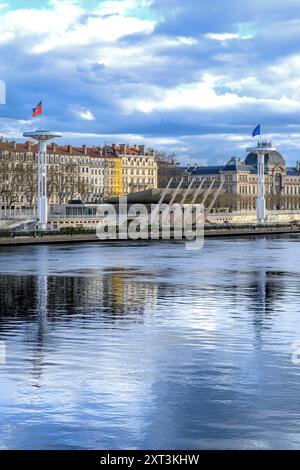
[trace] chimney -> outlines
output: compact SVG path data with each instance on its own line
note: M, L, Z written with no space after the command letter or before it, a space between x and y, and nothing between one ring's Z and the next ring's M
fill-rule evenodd
M141 155L145 155L145 145L139 145L138 149L139 147L139 152Z
M297 172L300 172L300 162L298 161L297 160L296 165Z
M17 145L15 141L10 142L12 143L13 150L16 150L17 149Z
M57 144L53 143L51 145L51 149L55 152L57 149Z
M126 155L126 148L127 148L126 144L121 144L119 145L120 149L120 154L122 155Z
M98 147L98 150L101 157L103 154L102 147L100 147L102 146Z
M83 145L82 148L85 155L87 155L88 151L88 149L87 145Z
M67 145L67 152L70 154L72 154L73 150L73 147L71 145Z
M32 145L33 145L31 141L27 141L26 143L26 147L28 151L31 151L32 147Z

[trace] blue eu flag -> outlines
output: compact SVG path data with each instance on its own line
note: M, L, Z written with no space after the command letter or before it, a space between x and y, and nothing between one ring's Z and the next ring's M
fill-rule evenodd
M261 126L260 124L253 130L252 134L252 138L253 137L260 135L261 135Z

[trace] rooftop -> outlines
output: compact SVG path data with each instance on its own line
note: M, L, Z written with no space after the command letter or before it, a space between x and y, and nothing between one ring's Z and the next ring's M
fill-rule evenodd
M202 175L212 175L219 174L221 171L223 167L223 166L201 166L194 168L190 173L191 176Z
M269 151L269 152L265 154L265 164L268 166L277 166L277 165L281 166L285 166L285 161L282 155L276 150L272 151ZM255 153L251 152L247 155L245 162L246 165L252 165L257 166L257 156Z
M115 144L102 146L88 146L84 145L80 147L69 145L58 145L55 143L47 145L47 151L49 155L74 156L80 156L85 157L85 156L97 158L102 157L117 157L118 155L139 156L149 155L145 152L145 146L128 146L124 144L116 145ZM38 153L38 144L31 141L29 141L18 143L14 141L7 142L5 141L0 141L0 152L26 153L30 152L34 154Z

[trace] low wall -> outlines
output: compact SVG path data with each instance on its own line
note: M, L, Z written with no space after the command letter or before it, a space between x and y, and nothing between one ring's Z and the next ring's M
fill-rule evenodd
M208 216L207 222L218 225L222 225L226 222L233 224L256 224L257 220L255 211L251 212L243 212L221 213L213 213ZM89 217L79 218L60 218L50 217L49 224L52 229L57 229L71 227L96 229L99 219L94 217L88 218ZM271 223L279 223L300 222L300 211L267 211L267 221ZM0 220L0 230L9 230L15 228L20 224L26 222L26 219L15 221L17 220Z
M95 242L104 244L107 243L138 243L139 241L144 244L145 240L133 240L129 238L125 240L115 239L117 240L100 240L93 234L83 234L79 235L44 235L39 237L25 236L2 238L0 236L0 248L18 246L49 244L65 244L88 243L95 243ZM279 236L293 235L300 237L300 228L285 227L265 226L266 227L254 228L247 227L243 228L231 228L227 229L223 228L205 230L205 238L219 238L236 237ZM152 241L155 243L159 240L156 239ZM172 242L172 238L171 236L170 242Z
M68 227L85 228L96 229L99 221L99 218L89 218L87 217L83 218L77 217L79 218L61 218L57 219L53 217L50 217L49 224L51 228L56 229L64 228Z

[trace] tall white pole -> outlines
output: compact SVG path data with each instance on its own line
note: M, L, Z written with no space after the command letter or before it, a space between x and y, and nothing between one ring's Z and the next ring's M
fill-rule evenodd
M47 149L47 144L49 140L59 137L61 137L61 134L44 130L39 131L31 132L26 132L22 135L25 137L28 137L37 141L38 143L38 163L37 167L38 175L37 202L37 207L39 226L39 230L47 230L48 218L48 210L47 187L47 166L48 162Z
M257 222L260 224L264 224L266 219L266 213L265 190L265 164L264 162L265 158L265 154L258 152L257 155L257 212Z
M38 188L37 203L39 223L41 230L46 230L48 222L48 210L47 187L47 140L40 140L38 144Z
M257 214L257 224L265 224L267 218L266 215L265 187L265 156L272 152L276 152L276 148L272 147L272 141L269 142L260 140L255 148L250 148L246 151L257 156L257 206L256 210Z

